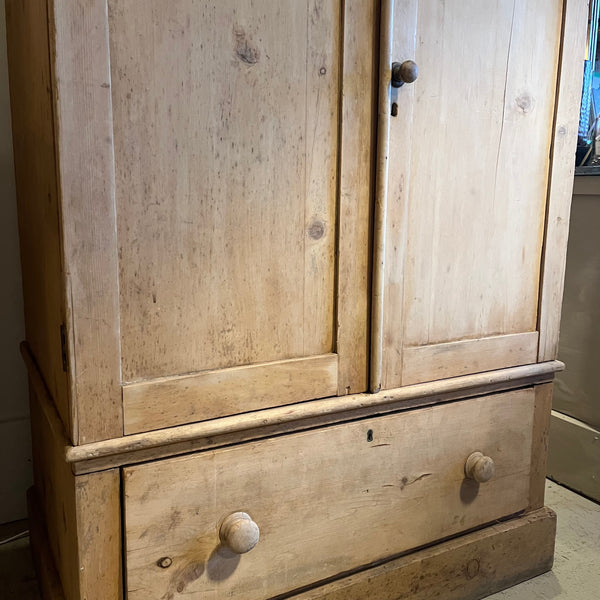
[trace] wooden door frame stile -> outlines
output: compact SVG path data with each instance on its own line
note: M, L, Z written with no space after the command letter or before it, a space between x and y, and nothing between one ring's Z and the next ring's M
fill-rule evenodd
M391 105L390 85L392 52L394 0L381 0L380 35L379 84L377 131L376 188L375 199L372 292L371 337L370 381L370 391L375 393L380 391L382 384L383 321L385 274L385 249L389 158L389 136Z

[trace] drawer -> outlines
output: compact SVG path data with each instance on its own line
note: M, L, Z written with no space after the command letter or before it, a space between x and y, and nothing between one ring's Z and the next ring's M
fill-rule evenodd
M534 404L533 387L494 395L368 419L155 462L124 469L126 565L128 600L172 600L182 598L264 600L483 524L524 509L528 504ZM493 459L496 474L484 484L465 477L465 461L475 450ZM243 552L259 529L260 541L248 552Z

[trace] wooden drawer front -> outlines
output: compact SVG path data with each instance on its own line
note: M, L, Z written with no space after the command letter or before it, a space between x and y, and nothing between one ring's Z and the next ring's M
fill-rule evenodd
M124 469L127 582L129 600L192 598L222 598L265 599L522 510L528 503L534 400L533 388L520 390L319 429ZM220 525L228 515L241 511L247 513L260 527L260 541L249 553L238 555L219 544ZM465 460L473 451L480 451L495 460L495 476L487 483L478 484L464 477Z

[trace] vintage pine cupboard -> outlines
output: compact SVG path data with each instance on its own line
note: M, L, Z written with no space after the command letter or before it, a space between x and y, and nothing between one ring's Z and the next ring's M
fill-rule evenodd
M587 11L587 0L221 0L6 0L8 44L27 332L23 354L29 369L36 483L30 497L34 549L45 597L72 600L174 600L178 598L311 599L477 598L551 568L555 517L543 504L546 443L557 343Z

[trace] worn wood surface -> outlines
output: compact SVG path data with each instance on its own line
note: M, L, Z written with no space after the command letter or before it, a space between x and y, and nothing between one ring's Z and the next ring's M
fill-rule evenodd
M537 355L538 332L525 333L450 342L441 344L411 347L405 347L403 351L403 384L408 385L429 380L434 380L526 364L535 363Z
M552 361L547 363L535 364L404 387L375 394L358 394L340 398L331 398L306 402L284 407L280 407L128 436L80 446L66 446L65 451L66 458L76 473L90 472L210 448L308 429L401 410L405 410L549 382L553 380L554 372L564 367L559 361ZM37 377L34 369L31 377Z
M527 389L330 427L123 469L128 599L132 600L194 594L209 598L242 595L247 600L271 597L520 511L528 505L534 390ZM260 526L261 538L255 549L239 558L219 548L218 530L222 519L234 512L244 511ZM497 475L484 485L464 479L465 460L476 449L495 459ZM161 557L169 557L173 564L167 569L156 566Z
M360 572L340 580L291 597L295 600L406 600L432 600L442 598L446 600L477 600L495 592L512 586L550 570L553 563L556 516L551 510L544 508L515 519L489 527L397 559L380 566Z
M548 153L551 137L562 12L559 4L542 1L498 3L494 6L472 0L458 3L398 3L398 10L416 18L416 32L406 50L415 54L398 56L397 60L414 59L419 67L419 79L398 90L398 118L390 121L390 162L387 245L393 256L387 259L386 274L386 321L384 328L384 388L403 385L402 348L432 346L459 340L477 340L505 334L522 334L536 331L540 267L549 166ZM447 353L447 361L462 363L462 357ZM405 128L405 114L412 114L411 128ZM397 18L394 29L402 31L405 22Z
M366 417L493 393L552 381L555 369L563 366L557 362L526 366L405 387L376 394L353 395L346 398L316 400L295 405L270 409L128 436L81 446L66 446L65 451L66 458L76 473L92 472L126 464L130 464L210 448L343 422L358 418Z
M252 411L289 404L309 398L316 398L336 395L338 379L338 357L334 354L204 372L196 375L165 379L123 386L124 434L130 434Z
M328 353L333 351L334 338L336 211L341 32L340 4L331 0L284 0L274 12L271 1L171 2L136 0L125 3L109 0L109 13L112 85L114 116L123 382L127 382Z
M66 600L51 551L43 515L34 487L28 490L27 496L30 545L39 587L43 600Z
M62 586L66 600L122 600L121 561L121 538L120 471L116 469L75 477L64 457L64 440L54 434L48 422L50 413L42 408L42 404L33 391L31 406L32 433L34 460L35 487L46 526L52 555Z
M19 232L26 331L27 339L66 428L71 431L72 420L66 374L63 370L60 327L64 320L64 292L62 282L62 263L59 218L59 203L56 178L52 100L52 84L48 51L48 19L46 2L42 0L21 1L9 0L5 3L7 22L7 44L10 85L14 156L19 222Z
M552 407L553 387L552 382L535 386L535 406L532 439L531 468L530 500L528 510L535 510L544 506L544 501L546 478L550 423L550 416Z
M551 157L544 251L542 266L542 282L540 298L538 327L540 332L539 361L555 359L558 352L559 332L569 226L571 199L573 187L574 157L577 140L583 71L583 64L586 46L589 0L564 0L562 45L563 51L560 62L556 98L556 111L552 136Z
M371 0L345 0L344 5L343 76L341 118L341 138L339 175L339 216L337 270L337 315L336 350L339 356L338 394L342 395L366 391L368 386L370 292L372 176L376 130L374 115L377 95L376 76L376 59L378 16L378 2Z
M122 435L122 425L119 326L118 279L111 83L106 0L83 0L79 3L50 0L50 46L55 99L55 129L58 166L59 193L61 198L61 228L64 257L67 314L66 325L70 389L74 415L70 433L75 443L86 443Z

